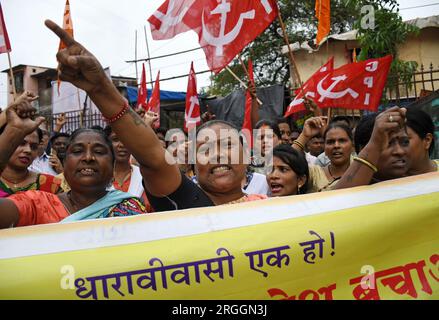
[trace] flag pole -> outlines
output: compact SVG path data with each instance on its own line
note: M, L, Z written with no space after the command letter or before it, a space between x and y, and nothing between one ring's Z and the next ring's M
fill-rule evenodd
M83 120L84 116L81 106L80 97L80 93L78 87L77 89L77 93L78 103L80 120L80 127L83 128Z
M241 65L249 80L250 80L250 75L241 56L239 55L238 57L240 61ZM254 95L250 92L251 95L255 98L257 98L257 101L259 105L263 105L262 104L259 99L258 99L256 95Z
M152 73L152 69L150 55L149 44L146 30L146 26L144 26L145 38L147 50L148 60L149 69L150 73L150 80L152 84L153 82Z
M225 68L246 90L248 90L248 86L231 70L227 65ZM262 100L261 102L259 98L257 98L257 102L261 105L262 105Z
M137 41L138 37L137 36L137 29L135 32L135 59L136 63L135 61L136 77L136 82L138 85L139 81L138 72L137 55L137 43L138 45Z
M283 37L286 44L287 44L289 55L290 64L293 66L297 80L299 84L301 88L303 86L296 62L291 48L286 30L285 25L282 18L280 8L277 1L275 1L278 9L278 19L283 33Z
M9 50L7 53L8 56L9 68L11 78L13 93L13 100L14 102L17 97L17 93L16 89L14 76L12 66L10 54Z

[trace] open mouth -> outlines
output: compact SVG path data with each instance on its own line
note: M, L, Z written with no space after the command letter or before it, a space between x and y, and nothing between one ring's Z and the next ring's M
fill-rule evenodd
M92 176L96 174L97 172L98 171L92 168L84 168L80 170L79 169L79 173L84 176Z
M280 193L282 191L283 187L284 186L279 184L273 183L272 184L271 182L270 187L272 194Z
M221 174L226 173L232 170L232 168L230 166L226 165L220 165L222 166L217 166L211 169L211 173L214 174Z
M397 160L392 162L392 167L397 168L405 168L406 166L406 161L403 159L399 159Z
M344 154L340 152L333 152L332 155L334 158L338 158L343 157Z

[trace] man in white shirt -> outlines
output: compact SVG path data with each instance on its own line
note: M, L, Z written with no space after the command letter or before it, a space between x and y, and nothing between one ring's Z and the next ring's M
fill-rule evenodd
M54 176L58 174L52 169L52 168L49 161L49 157L46 152L46 149L49 142L49 135L48 131L44 130L40 130L42 131L42 138L38 148L38 156L33 162L29 168L29 170L38 173L49 174Z

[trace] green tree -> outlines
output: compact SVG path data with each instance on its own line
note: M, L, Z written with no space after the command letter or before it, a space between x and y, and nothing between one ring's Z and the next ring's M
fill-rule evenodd
M399 5L396 0L345 0L347 5L356 8L354 12L357 12L356 21L353 27L358 30L358 40L361 48L361 52L359 56L360 61L372 58L378 58L389 54L393 55L394 59L392 63L387 85L390 88L394 88L399 78L405 83L409 83L413 73L417 69L418 65L416 61L403 61L398 58L398 46L404 43L410 34L418 34L419 30L416 26L404 23L399 13ZM370 20L365 13L370 14L373 19L373 23L371 28ZM366 6L374 9L372 13ZM360 8L364 8L362 13Z
M280 26L279 21L275 20L264 32L245 48L242 54L244 60L251 55L254 65L255 79L257 86L264 86L281 83L287 84L290 76L288 56L282 54L281 50L285 43ZM308 41L311 43L315 38L317 31L317 21L314 8L315 1L305 0L278 0L280 11L286 27L290 43ZM337 0L331 0L331 33L340 33L352 30L355 20L355 7L348 5L345 1ZM225 95L238 88L240 85L227 70L223 70L222 72L212 78L213 85L208 89L208 93L214 95ZM238 59L237 58L228 66L242 79L247 79Z

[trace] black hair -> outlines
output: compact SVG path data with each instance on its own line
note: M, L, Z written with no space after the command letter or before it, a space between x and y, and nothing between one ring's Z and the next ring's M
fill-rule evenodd
M55 140L59 138L59 137L63 137L70 138L71 135L70 135L66 133L62 133L58 132L54 134L50 139L50 144L53 145Z
M69 137L66 148L66 151L69 147L80 134L87 133L95 133L102 137L106 144L109 148L112 156L112 162L114 165L115 159L115 154L114 150L113 145L109 138L104 131L105 130L100 130L85 128L82 128L75 130Z
M102 130L108 138L109 138L111 134L113 131L112 132L112 127L109 125L108 125L103 129ZM95 130L94 128L93 130Z
M339 122L331 122L326 129L323 135L324 142L326 139L327 134L330 130L339 128L345 131L352 143L354 140L352 130L347 126L343 123Z
M222 120L211 120L209 121L204 123L200 126L199 126L197 130L197 134L202 130L206 128L212 127L213 125L220 124L225 125L237 131L238 132L241 130L235 125L233 123Z
M37 132L39 143L41 143L43 136L43 130L42 130L39 128L38 127L35 131ZM3 134L4 131L7 125L7 124L5 125L4 126L0 128L0 135Z
M279 138L277 139L281 139L282 136L279 128L278 123L272 120L267 119L263 119L259 121L258 121L255 127L255 129L259 129L263 126L267 126L272 129L274 134Z
M166 134L168 130L166 128L160 127L156 129L155 128L155 133L157 134L161 134L165 136L166 136Z
M38 135L39 143L41 143L43 136L43 131L39 128L37 128L36 131Z
M205 129L213 126L218 124L219 125L224 125L230 127L231 129L236 131L239 137L239 140L241 144L244 148L248 148L248 144L244 144L244 138L242 134L240 133L240 129L235 125L233 123L222 120L220 120L214 119L216 120L211 120L202 124L202 125L197 128L197 136L201 131Z
M283 144L276 146L273 150L273 157L277 157L290 167L294 171L298 177L306 176L306 181L302 187L298 189L299 194L304 194L307 192L309 177L309 167L304 155L304 154L296 150L289 145Z
M311 140L315 138L319 139L323 139L322 133L321 135L320 133L314 136L309 140Z
M367 145L371 137L375 123L375 121L378 115L378 113L374 113L362 117L358 123L355 132L354 140L356 153L359 154L362 149Z
M330 123L335 123L346 122L346 124L349 128L351 124L350 118L349 120L349 117L345 116L344 116L337 116L333 117L330 121Z
M408 108L406 115L407 122L406 120L406 125L412 129L421 139L425 139L426 135L430 133L433 137L433 139L429 149L429 155L431 156L434 150L435 144L435 126L431 117L429 114L422 110L417 108Z
M289 119L281 117L280 117L276 119L276 121L278 125L283 123L288 124L289 127L291 128L291 127Z
M103 130L105 129L101 126L99 125L95 125L90 128L90 129L97 130Z

